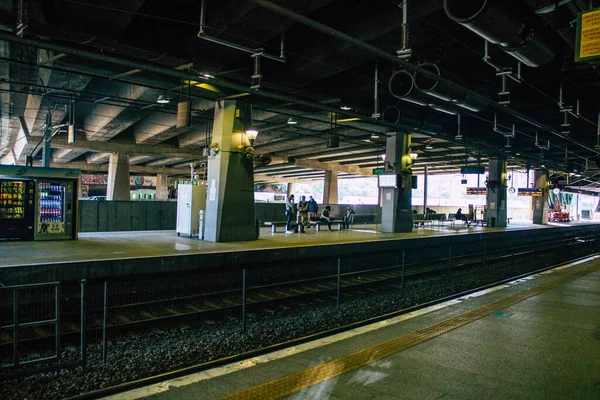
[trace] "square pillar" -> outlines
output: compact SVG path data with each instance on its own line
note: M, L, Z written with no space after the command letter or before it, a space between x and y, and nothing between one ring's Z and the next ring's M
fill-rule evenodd
M168 178L167 174L157 174L156 187L156 199L159 200L167 200L169 192L168 187Z
M219 148L219 152L208 160L207 200L206 207L204 240L212 242L227 242L257 240L258 234L255 222L254 193L253 159L244 155L238 148L239 145L249 145L247 138L236 120L237 110L235 100L216 101L212 140Z
M548 171L545 169L539 169L534 171L534 187L542 190L542 196L534 197L531 198L533 211L533 224L548 225L548 198L549 194L548 183Z
M386 168L389 172L397 175L398 188L386 188L382 189L382 231L388 233L411 232L413 227L411 198L412 194L412 161L410 157L411 149L411 138L410 134L397 133L389 133L386 144Z
M129 159L129 154L114 153L110 155L109 162L107 189L107 200L130 200L130 182Z
M338 204L338 180L337 171L326 170L324 179L323 200L323 204L327 205L332 204Z
M489 175L486 196L486 218L488 226L503 227L507 227L507 197L506 174L506 160L498 157L492 157L489 161Z

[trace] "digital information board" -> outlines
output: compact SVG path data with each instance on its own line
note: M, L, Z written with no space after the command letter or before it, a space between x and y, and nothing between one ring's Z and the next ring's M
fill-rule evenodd
M469 195L486 195L487 193L487 188L485 187L468 187L466 190L466 194Z
M542 196L543 192L542 193L542 189L532 188L518 188L518 196L526 196L537 197Z
M398 175L394 174L381 174L383 175L378 175L378 186L381 188L395 188L397 187L398 179Z

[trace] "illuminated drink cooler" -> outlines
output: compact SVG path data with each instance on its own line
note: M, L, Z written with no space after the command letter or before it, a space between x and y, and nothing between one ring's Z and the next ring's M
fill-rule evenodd
M80 174L80 170L66 169L9 166L0 166L0 240L68 240L77 238L77 197L78 181Z

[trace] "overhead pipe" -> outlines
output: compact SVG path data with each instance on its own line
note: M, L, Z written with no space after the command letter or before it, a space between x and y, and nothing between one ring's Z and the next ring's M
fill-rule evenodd
M401 70L393 73L388 84L388 88L391 94L398 99L422 106L427 106L433 103L431 97L420 91L415 85L414 75L406 70Z
M442 100L454 103L458 106L468 109L474 112L480 112L485 106L482 104L478 104L474 101L470 101L465 94L460 91L443 84L439 80L430 78L422 73L422 70L428 71L438 76L441 76L441 72L438 66L433 63L424 63L420 65L421 70L416 72L414 76L414 83L417 89L429 95Z
M471 30L488 41L497 45L503 50L518 60L531 67L538 67L548 64L556 54L551 48L541 31L536 31L527 25L527 21L530 20L528 13L512 1L486 0L444 0L444 10L449 18Z
M45 49L51 51L68 54L96 61L102 61L178 79L186 80L203 78L195 74L163 67L146 64L100 53L77 49L67 46L34 39L20 38L12 34L0 31L0 39L8 42ZM503 107L494 101L466 88L462 88L468 95L487 104L510 114L530 124L571 142L596 154L600 154L600 151L572 139L564 137L550 127L533 120L517 111ZM257 96L283 102L288 102L328 112L336 112L349 117L364 118L364 115L349 111L342 111L317 103L305 100L301 98L269 91L261 90L253 94ZM327 33L336 37L340 35L347 38L358 47L365 49L381 58L401 65L410 70L415 71L419 70L418 66L403 61L391 54L319 23L313 21L319 28ZM223 88L238 92L247 92L249 87L217 78L212 78L211 82ZM395 129L399 126L373 119L364 122ZM460 85L441 77L439 81L452 87L461 88ZM297 15L299 22L305 23L312 20L292 12L292 17ZM436 135L440 132L429 132L424 129L419 129L423 134ZM271 3L260 0L260 4ZM259 0L249 0L257 4ZM273 5L275 10L279 10L278 6Z
M415 72L422 69L418 66L400 59L394 55L328 26L285 8L266 0L248 0L251 2L271 11L287 17L297 22L310 27L314 29L363 49L380 58L401 66L407 70ZM597 150L583 143L561 135L560 132L525 115L520 112L501 105L497 102L472 90L463 87L447 79L440 77L439 81L451 87L461 91L473 99L479 101L496 109L509 114L533 126L546 131L562 139L572 142L585 149L600 155L600 150ZM428 71L422 72L433 79L439 79Z

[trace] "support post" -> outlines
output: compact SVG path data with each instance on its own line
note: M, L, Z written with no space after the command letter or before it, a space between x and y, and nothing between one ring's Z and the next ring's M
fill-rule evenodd
M159 200L168 200L169 189L168 188L168 178L167 174L160 173L162 174L157 174L156 187L156 199Z
M486 219L488 226L503 227L507 227L507 196L506 173L506 162L505 158L493 157L489 159L489 176L488 185L486 193Z
M533 197L531 198L533 211L533 224L548 225L548 212L547 214L548 206L548 171L545 169L539 169L534 171L534 176L535 188L542 189L542 196Z
M108 305L108 282L104 282L103 306L103 324L102 347L102 364L105 365L107 360L107 327Z
M246 292L247 288L246 277L246 270L245 267L242 271L242 332L245 333L246 331L246 297L247 293Z
M60 286L56 284L55 289L55 318L56 322L55 329L55 345L57 361L60 361L60 322L61 324L60 317Z
M50 168L51 166L51 125L52 121L51 120L51 114L49 111L46 115L46 119L45 126L43 143L42 166L45 168Z
M425 214L428 206L427 200L428 192L428 165L424 165L424 191L423 210L423 214Z
M244 133L244 127L241 115L246 119L251 119L248 108L237 108L235 100L216 101L215 108L212 141L218 147L219 151L208 158L208 170L206 214L204 240L211 242L228 242L258 240L255 220L254 193L253 160L251 155L238 150L238 146L249 146L248 138Z
M386 147L386 168L389 172L397 176L397 188L383 188L382 213L382 231L386 233L411 232L413 228L411 199L412 161L410 157L411 149L411 138L410 134L397 133L389 133L387 138Z
M324 205L338 204L338 180L337 171L326 170L325 173L324 182L323 197L323 201Z
M339 257L337 260L337 299L336 308L338 312L340 309L341 298L340 300L341 293L341 261Z
M80 282L80 310L81 314L80 323L80 360L83 368L87 367L86 366L87 360L86 337L86 316L85 293L86 279L82 279Z
M452 253L452 246L450 243L448 246L448 274L451 278L451 271Z
M401 267L402 279L401 277L402 291L402 297L404 296L405 286L405 251L402 251Z
M129 164L129 158L128 154L116 153L110 154L109 163L107 190L107 200L130 200L130 187Z

